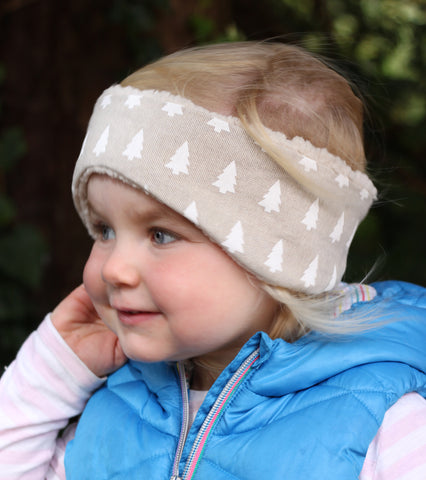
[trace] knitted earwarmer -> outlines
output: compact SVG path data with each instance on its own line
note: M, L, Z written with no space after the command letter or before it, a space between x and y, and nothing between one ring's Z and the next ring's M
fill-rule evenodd
M246 132L237 118L211 112L182 97L151 90L142 91L129 87L113 86L105 91L96 103L79 159L76 164L73 181L73 195L76 208L89 230L87 198L87 183L92 173L104 173L143 190L193 222L213 241L224 248L236 262L267 283L311 294L330 290L340 281L345 269L348 249L357 227L366 214L376 196L376 189L367 176L359 171L354 171L341 159L301 138L287 139L284 134L266 129L269 136L303 174L312 178L328 195L318 198L290 176L263 151Z

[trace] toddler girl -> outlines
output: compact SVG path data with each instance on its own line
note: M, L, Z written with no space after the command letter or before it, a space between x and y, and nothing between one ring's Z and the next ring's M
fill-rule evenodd
M343 77L301 48L281 44L248 42L197 48L168 56L140 70L104 92L97 102L73 177L74 203L94 242L83 276L85 282L60 303L28 340L2 378L0 425L0 478L15 479L257 479L418 479L426 476L426 411L425 292L421 287L399 282L378 283L371 286L341 284L348 250L357 227L376 197L376 190L366 174L362 137L362 104Z

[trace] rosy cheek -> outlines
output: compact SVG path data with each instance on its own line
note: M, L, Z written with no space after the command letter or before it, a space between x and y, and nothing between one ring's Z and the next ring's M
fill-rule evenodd
M83 275L83 282L87 292L91 298L94 302L103 296L104 289L105 285L102 279L101 273L102 263L101 259L96 252L94 247L88 259L84 268Z

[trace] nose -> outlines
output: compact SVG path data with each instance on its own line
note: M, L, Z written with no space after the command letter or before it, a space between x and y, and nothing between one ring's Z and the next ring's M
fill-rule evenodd
M104 282L115 287L136 287L141 281L141 277L140 272L133 257L130 253L132 250L124 246L122 247L117 247L112 250L102 266L101 275Z

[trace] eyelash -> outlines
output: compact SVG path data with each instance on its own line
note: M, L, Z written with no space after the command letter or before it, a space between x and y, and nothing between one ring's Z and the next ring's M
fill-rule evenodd
M107 230L113 232L113 229L108 225L102 222L98 222L100 223L94 223L92 227L95 233L97 239L98 238L102 240L102 241L106 241L110 239L108 237L107 239L105 234Z
M161 228L153 228L151 231L151 237L153 242L157 245L166 245L175 241L179 239L178 235L165 229ZM172 239L172 240L164 243L160 242L156 236L159 234L173 238Z
M152 242L157 245L166 245L180 239L180 237L176 234L163 228L157 227L151 228L150 234ZM110 231L113 232L113 229L108 225L102 222L94 223L92 227L96 237L103 241L107 241L111 239L106 237L106 231ZM172 239L171 240L164 242L164 237L168 237ZM163 241L158 238L159 234L163 236Z

